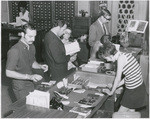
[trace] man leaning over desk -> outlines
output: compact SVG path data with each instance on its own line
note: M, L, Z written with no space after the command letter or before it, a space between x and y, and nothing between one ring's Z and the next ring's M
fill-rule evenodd
M105 9L101 9L103 10L99 13L99 18L90 26L89 31L89 45L91 46L91 50L90 53L90 55L92 51L93 53L93 48L95 44L98 44L103 45L99 42L101 38L103 35L108 35L110 34L108 28L108 24L111 19L111 12L110 14L109 10Z
M21 38L18 43L13 46L8 52L6 68L6 76L11 78L12 80L12 86L15 96L17 100L22 98L28 95L29 93L30 92L34 90L34 86L33 82L37 82L41 80L43 78L42 76L38 74L34 74L32 68L35 69L41 69L45 72L48 70L48 66L44 64L45 65L42 65L36 62L35 55L35 47L33 44L36 35L36 31L33 27L33 26L29 24L24 30L21 34Z

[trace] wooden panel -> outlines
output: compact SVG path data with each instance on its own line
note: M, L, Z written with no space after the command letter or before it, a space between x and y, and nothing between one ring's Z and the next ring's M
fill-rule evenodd
M91 18L89 17L74 17L73 20L73 26L72 27L73 33L72 33L74 37L79 37L84 34L88 34L89 28L91 24Z
M58 110L50 109L39 107L29 105L25 105L23 106L18 110L17 110L6 118L67 118L65 117L69 118L73 118L77 117L77 114L71 112L67 112Z

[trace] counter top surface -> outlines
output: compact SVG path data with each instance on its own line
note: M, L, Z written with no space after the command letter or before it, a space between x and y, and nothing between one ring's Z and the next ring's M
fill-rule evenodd
M72 109L71 108L78 105L76 102L80 102L79 101L87 96L87 94L94 94L97 92L94 90L86 90L85 92L81 94L73 92L72 92L67 95L69 98L70 104L66 106L64 106L64 110L65 111L60 111L52 109L48 109L40 107L32 106L26 104L26 98L21 99L12 104L9 108L15 112L8 116L10 118L17 118L22 117L20 118L26 117L35 118L33 117L42 118L62 118L74 118L78 115L75 115L71 113L68 112L70 111L66 109ZM90 79L95 82L97 78L102 81L97 81L99 82L106 83L113 82L113 79L115 77L111 77L112 79L111 81L109 75L107 79L106 77L106 80L103 79L105 75L103 76L100 74L94 74L86 72L76 71L75 73L83 78L89 77L89 73L90 75L90 77L94 77L96 79L94 80ZM92 117L95 112L100 108L107 99L109 96L107 95L103 95L105 96L99 96L98 100L95 102L90 115L87 117ZM49 91L51 95L51 99L54 96L53 91L59 91L59 90L56 86L51 87ZM59 114L56 117L56 115L58 112ZM102 77L102 80L101 78L99 79L99 77ZM45 111L44 113L41 111ZM65 107L68 107L67 108L65 109ZM109 79L110 81L108 81Z

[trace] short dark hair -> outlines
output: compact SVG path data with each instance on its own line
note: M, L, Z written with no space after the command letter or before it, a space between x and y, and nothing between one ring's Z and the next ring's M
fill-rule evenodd
M28 24L24 26L23 31L25 34L27 30L27 29L34 30L36 30L33 24L29 23Z
M111 16L111 14L109 10L107 9L102 9L100 13L99 12L99 17L104 16Z
M103 35L100 40L101 43L104 44L110 41L111 41L111 36L109 35ZM109 37L108 38L106 41L105 37Z
M53 24L53 27L60 26L61 27L65 25L63 24L67 24L67 22L63 20L55 20Z
M18 9L20 12L20 7L22 7L26 9L27 7L27 2L25 1L20 1L18 4Z
M105 56L115 55L117 52L115 45L114 45L110 42L106 43L105 43L101 49L102 50L98 52L102 52L100 53Z

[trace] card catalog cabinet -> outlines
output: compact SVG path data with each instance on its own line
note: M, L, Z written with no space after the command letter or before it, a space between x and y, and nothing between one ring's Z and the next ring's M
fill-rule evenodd
M91 25L91 18L89 17L74 17L73 20L73 24L72 28L73 32L73 37L79 37L84 34L88 34L90 25Z

